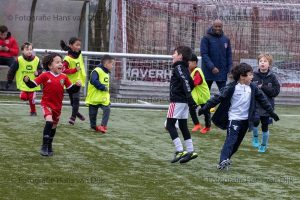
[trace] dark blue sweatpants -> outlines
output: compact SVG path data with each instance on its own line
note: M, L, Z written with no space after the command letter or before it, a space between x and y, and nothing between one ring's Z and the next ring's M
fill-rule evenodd
M249 123L248 125L248 120L230 120L229 123L229 125L227 129L227 134L226 139L222 148L220 158L220 162L227 159L230 159L231 157L238 149L248 129Z

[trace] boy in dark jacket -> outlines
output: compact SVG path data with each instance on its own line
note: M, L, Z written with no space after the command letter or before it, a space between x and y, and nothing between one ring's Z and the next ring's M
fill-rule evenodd
M216 95L208 101L204 107L199 110L199 115L220 103L220 104L212 118L213 123L218 127L225 130L227 129L227 134L225 142L221 151L220 161L217 168L221 170L229 167L231 164L230 158L238 149L248 129L253 127L252 126L255 110L255 101L258 101L261 105L276 122L280 119L275 112L274 114L272 107L262 92L256 87L254 83L251 83L253 76L253 71L251 66L244 63L242 63L233 68L231 72L235 81L230 83L221 90L219 94Z
M174 51L173 57L172 74L170 82L170 103L167 115L167 121L166 128L169 133L174 144L176 150L174 158L171 163L179 162L181 163L185 163L197 157L198 156L194 151L191 135L187 126L187 120L189 112L189 106L194 106L195 104L191 94L193 87L193 81L190 75L188 68L188 62L191 58L192 52L191 48L184 46L178 46ZM181 130L183 137L185 141L186 151L183 150L183 146L179 137L175 124L178 119L179 125L179 129Z
M272 64L272 56L268 54L262 54L258 56L258 63L259 67L257 72L254 72L254 76L252 81L258 86L266 96L272 107L274 110L274 97L278 96L280 89L280 85L276 77L272 72L270 68ZM268 124L269 126L269 118L270 116L267 111L258 104L256 108L256 113L254 121L253 134L252 143L253 147L258 148L258 152L264 153L266 151L268 143L269 135ZM258 132L258 127L261 120L262 140L261 145L259 145Z

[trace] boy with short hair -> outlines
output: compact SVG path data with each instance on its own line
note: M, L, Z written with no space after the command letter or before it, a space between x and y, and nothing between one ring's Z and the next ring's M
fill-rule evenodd
M276 113L274 113L272 107L262 92L257 88L255 84L251 82L253 77L253 70L251 66L245 63L241 63L231 70L234 80L221 90L219 94L216 95L208 101L204 107L200 109L198 114L200 114L219 104L220 104L212 118L212 120L216 126L224 130L227 130L227 135L222 150L221 149L220 161L218 165L218 169L222 170L229 167L231 164L231 157L238 149L248 129L252 130L253 124L253 120L255 112L255 101L257 101L268 113L275 121L280 120Z
M280 85L276 77L272 72L270 68L272 64L273 59L270 54L260 54L258 57L258 71L254 72L254 76L252 81L258 86L266 96L272 106L273 110L275 105L274 103L274 99L280 92ZM252 143L253 147L258 148L258 152L263 153L266 151L268 145L269 135L269 130L268 128L270 115L258 104L256 110L256 114L254 121L253 134ZM262 140L260 145L258 138L258 126L261 121L262 136Z
M42 73L42 69L39 58L37 56L33 55L33 47L32 43L26 42L21 46L22 55L18 57L11 67L7 75L7 81L6 88L8 89L14 78L16 75L16 82L17 88L21 91L20 94L20 99L24 101L28 101L30 106L30 115L32 116L37 116L35 104L36 92L41 90L40 86L33 88L29 88L23 81L23 76L27 76L32 80L40 74Z
M91 77L88 85L87 96L85 102L89 108L89 112L90 124L91 128L98 132L107 133L107 124L109 119L110 113L110 79L109 74L113 68L115 59L109 55L104 55L101 61L101 64L94 69L91 73ZM99 106L103 111L102 120L101 125L97 126L96 124L98 111Z
M174 144L176 150L175 155L171 163L179 162L181 163L185 163L197 157L197 152L195 154L190 132L187 125L187 121L189 110L189 106L194 106L195 104L191 94L193 87L193 81L190 76L188 69L188 62L191 58L192 52L191 48L184 46L178 46L174 51L173 57L172 74L170 84L170 103L167 115L167 121L166 128L168 131ZM181 130L183 137L185 141L186 151L183 150L183 146L179 137L177 130L175 126L177 119L179 123L179 129Z
M199 122L196 112L197 107L199 106L203 107L207 101L208 100L210 99L210 92L203 73L201 69L202 68L197 67L198 59L196 55L192 53L192 57L189 61L189 70L191 74L191 76L193 80L194 85L194 89L192 91L192 96L196 104L193 108L193 106L189 107L190 114L195 127L191 130L194 132L200 130L201 134L205 134L210 131L211 123L211 117L210 112L208 112L204 113L205 121L205 126L206 127L202 128L200 123Z

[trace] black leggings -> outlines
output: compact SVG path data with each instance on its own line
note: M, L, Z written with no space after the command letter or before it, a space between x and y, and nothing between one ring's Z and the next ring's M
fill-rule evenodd
M192 119L194 125L195 125L199 124L199 120L196 112L197 107L190 106L189 108L189 112ZM209 109L208 111L204 113L205 125L205 127L210 128L211 126L211 115ZM206 104L201 104L201 106L200 104L201 108Z
M171 118L167 118L167 123L166 128L169 132L172 140L176 139L178 137L178 133L176 128L175 126L177 119ZM187 119L178 119L179 125L179 129L181 130L184 140L192 139L190 133L188 129L187 123Z
M71 116L75 118L76 118L76 117L78 114L79 109L80 97L80 90L76 93L69 93L70 103L72 107L72 114Z
M261 128L263 132L267 132L268 130L269 120L269 116L260 116L260 118L254 120L253 125L254 123L254 127L258 127L261 120Z

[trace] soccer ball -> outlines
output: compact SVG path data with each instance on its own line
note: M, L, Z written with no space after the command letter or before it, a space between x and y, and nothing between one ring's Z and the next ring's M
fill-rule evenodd
M179 129L179 124L178 119L175 124L176 129ZM164 126L166 130L167 120L165 120L164 125Z

